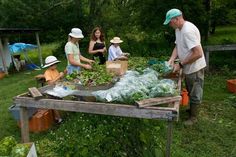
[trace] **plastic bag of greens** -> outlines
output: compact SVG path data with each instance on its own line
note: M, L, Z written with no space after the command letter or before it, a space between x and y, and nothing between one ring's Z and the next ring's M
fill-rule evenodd
M66 87L67 86L56 85L53 89L49 89L44 92L50 95L62 98L68 96L68 95L72 95L76 90Z
M154 84L158 82L158 73L155 71L151 69L145 69L142 75L135 71L130 71L125 74L120 80L120 81L115 84L114 87L110 88L109 90L93 92L92 94L96 97L98 101L109 102L110 102L133 103L135 100L139 100L150 97L149 96L149 90L152 86Z
M142 84L147 88L149 88L153 86L154 83L155 85L158 81L159 80L158 77L159 74L154 70L149 68L147 68L143 70L143 75L141 75L139 76L139 80L140 82L138 83Z
M171 73L173 71L173 67L166 61L158 61L154 64L150 65L150 68L154 69L156 71L161 75L159 76L166 76L166 75Z
M150 97L157 97L170 96L174 96L179 94L179 91L178 91L176 83L172 80L168 79L164 79L162 80L161 80L150 89Z

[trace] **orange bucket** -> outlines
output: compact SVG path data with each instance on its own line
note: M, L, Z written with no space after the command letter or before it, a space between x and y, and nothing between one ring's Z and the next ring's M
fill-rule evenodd
M4 78L6 74L4 73L6 72L0 72L0 79Z
M230 79L232 80L227 80L227 85L228 91L233 92L231 93L236 93L236 79Z
M189 102L189 99L188 92L184 87L181 92L182 99L181 100L181 105L183 106L187 106Z

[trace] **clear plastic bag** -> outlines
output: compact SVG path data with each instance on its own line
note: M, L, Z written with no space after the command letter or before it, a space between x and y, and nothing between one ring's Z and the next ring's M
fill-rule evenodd
M134 98L137 99L139 94L142 97L148 98L149 89L152 85L153 83L158 81L158 73L155 71L151 69L146 69L142 75L141 75L136 71L128 71L114 86L108 90L102 91L92 92L92 94L96 97L98 101L113 102L130 103L135 101Z
M65 88L65 86L57 85L52 89L47 90L44 92L50 95L62 98L67 96L69 95L73 95L73 94L75 90L73 90L69 88Z
M173 67L166 61L155 61L157 62L151 65L150 64L150 68L151 68L158 72L160 76L165 76L169 74L173 71Z
M150 97L158 97L171 96L178 95L177 85L176 84L173 80L168 79L164 79L162 80L161 80L150 89Z

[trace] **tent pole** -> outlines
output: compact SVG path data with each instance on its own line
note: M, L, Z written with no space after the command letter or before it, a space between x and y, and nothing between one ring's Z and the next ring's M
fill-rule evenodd
M4 55L4 51L2 41L0 37L0 53L2 60L2 62L5 74L9 75L8 74L8 72L5 60L4 57L5 59Z
M39 36L38 32L35 33L37 42L39 56L39 58L41 67L43 67L42 54L40 45Z

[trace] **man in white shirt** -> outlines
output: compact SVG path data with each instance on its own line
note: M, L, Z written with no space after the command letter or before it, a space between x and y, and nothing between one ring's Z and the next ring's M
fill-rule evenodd
M203 92L204 74L204 68L206 67L206 63L203 51L201 44L201 38L200 33L197 27L193 24L191 22L185 21L180 10L176 9L172 9L167 12L166 17L164 25L170 24L168 25L174 29L175 29L175 34L176 38L175 43L176 45L168 62L174 67L174 71L177 71L183 68L183 73L185 76L185 83L190 99L190 114L188 120L183 124L187 125L191 125L197 122L197 110L199 105L201 104ZM174 64L175 58L179 58L180 61L179 64Z

